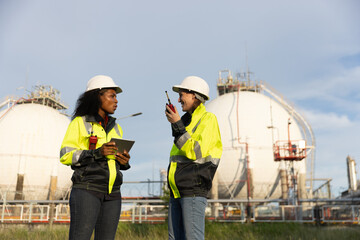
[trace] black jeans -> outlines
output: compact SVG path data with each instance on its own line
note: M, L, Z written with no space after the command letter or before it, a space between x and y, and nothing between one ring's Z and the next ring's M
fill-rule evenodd
M91 237L95 227L95 240L114 240L119 221L121 210L121 199L108 201L99 198L83 189L73 188L70 197L70 223L69 240L89 240Z

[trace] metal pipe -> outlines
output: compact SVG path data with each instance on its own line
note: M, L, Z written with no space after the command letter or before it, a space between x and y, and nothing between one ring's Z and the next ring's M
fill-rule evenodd
M117 120L123 119L131 117L134 117L142 114L142 112L140 112L126 116L117 118Z
M251 200L243 199L218 199L216 200L212 199L208 199L208 203L216 203L214 202L223 203L246 203L249 201L252 203L280 203L285 201L282 199L249 199ZM52 204L50 203L59 204L67 204L70 202L67 200L8 200L0 200L0 205L7 204ZM360 198L350 198L332 199L326 198L328 199L299 199L298 202L314 202L321 203L325 202L336 203L336 202L341 203L349 203L353 202L356 203L360 202ZM123 199L122 202L125 203L160 203L165 204L166 202L161 199Z

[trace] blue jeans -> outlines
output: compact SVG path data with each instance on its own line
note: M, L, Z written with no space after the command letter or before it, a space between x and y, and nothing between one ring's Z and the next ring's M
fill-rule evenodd
M95 227L95 239L103 240L114 239L119 221L121 210L121 199L108 201L97 197L83 189L73 188L70 197L70 223L69 240L89 240L91 237Z
M207 199L203 197L186 197L182 198L170 198L169 209L168 229L169 235L169 240L179 240L186 239L190 240L197 239L204 239L205 229L205 210L207 203Z

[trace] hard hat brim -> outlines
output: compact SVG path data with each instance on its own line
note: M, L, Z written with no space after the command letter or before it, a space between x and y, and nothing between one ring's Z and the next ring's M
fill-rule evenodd
M180 89L185 90L190 90L183 87L180 85L176 85L172 87L172 90L175 92L179 93Z
M209 100L209 97L203 94L196 91L185 88L183 86L179 85L174 85L172 88L173 91L179 93L181 89L182 90L185 90L195 92L199 94L204 97L204 98L206 101Z
M115 90L117 94L121 93L122 91L123 90L119 87L116 87Z
M118 94L122 92L122 89L119 87L104 87L102 88L96 88L92 89L88 89L84 92L87 92L98 89L100 90L103 89L114 89L117 95Z

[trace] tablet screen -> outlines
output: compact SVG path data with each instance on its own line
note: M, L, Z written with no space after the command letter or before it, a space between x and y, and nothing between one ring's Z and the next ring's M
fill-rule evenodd
M115 138L113 138L109 141L114 142L115 142L118 149L119 154L120 153L123 153L125 149L129 154L130 150L135 142L136 141L131 140Z

